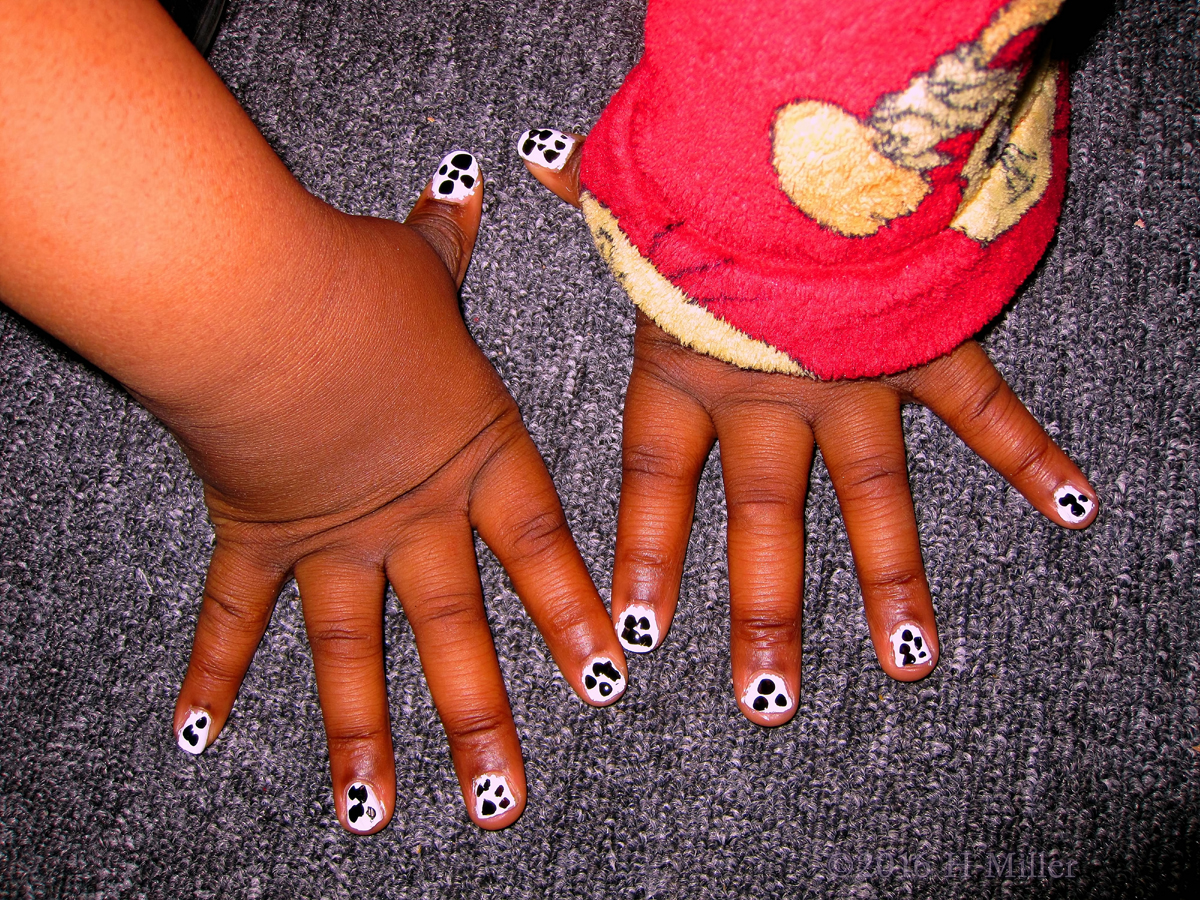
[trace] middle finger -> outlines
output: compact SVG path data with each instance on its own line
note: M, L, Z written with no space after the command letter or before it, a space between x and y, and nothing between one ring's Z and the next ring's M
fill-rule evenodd
M735 692L744 716L761 725L779 725L793 717L799 692L804 541L803 516L808 476L813 456L813 434L797 411L779 404L749 402L715 416L728 511L728 551L731 610L731 657Z

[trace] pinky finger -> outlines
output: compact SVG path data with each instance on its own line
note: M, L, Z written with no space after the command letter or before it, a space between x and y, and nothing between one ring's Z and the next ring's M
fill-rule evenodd
M973 450L1024 495L1036 509L1056 523L1072 529L1083 529L1095 519L1098 508L1097 494L1079 468L1060 449L1012 391L979 344L969 341L949 355L924 368L911 384L912 395L945 421Z
M179 748L196 756L211 744L227 720L239 688L264 632L283 582L283 573L264 566L257 560L238 550L228 548L218 540L208 569L203 600L188 668L176 704L173 726Z

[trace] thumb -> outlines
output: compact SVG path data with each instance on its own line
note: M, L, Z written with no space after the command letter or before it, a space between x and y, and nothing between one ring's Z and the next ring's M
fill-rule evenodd
M458 286L462 284L478 233L482 214L483 178L476 158L465 150L454 150L443 158L404 222L420 234L439 256Z
M534 129L524 133L518 141L517 150L530 172L546 187L558 196L575 207L580 207L580 164L585 136L548 129Z

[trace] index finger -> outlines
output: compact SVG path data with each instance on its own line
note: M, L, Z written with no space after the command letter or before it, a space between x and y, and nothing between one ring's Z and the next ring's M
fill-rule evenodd
M531 438L514 413L514 421L506 426L501 441L479 473L469 503L469 519L507 571L519 596L544 638L559 669L578 694L590 704L600 706L615 702L625 690L628 678L625 659L608 614L574 542L554 485Z

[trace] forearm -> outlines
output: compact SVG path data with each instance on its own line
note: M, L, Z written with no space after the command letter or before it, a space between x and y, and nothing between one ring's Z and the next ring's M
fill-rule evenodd
M0 6L0 296L7 305L60 339L140 395L168 407L257 363L272 349L284 347L308 301L324 292L336 266L337 216L297 184L214 73L152 0L118 0L103 4L62 0L17 1ZM283 298L291 315L280 315Z

